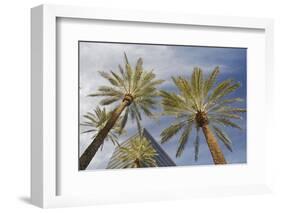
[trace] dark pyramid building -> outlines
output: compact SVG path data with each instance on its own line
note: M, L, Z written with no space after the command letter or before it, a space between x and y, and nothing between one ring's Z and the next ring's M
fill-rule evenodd
M176 166L176 165L163 149L161 147L149 133L146 129L143 129L143 138L144 136L147 140L156 151L158 155L157 155L155 159L158 167ZM124 168L124 163L119 159L120 153L120 149L117 145L111 157L107 166L107 169L117 169ZM120 146L128 146L132 140L133 139L139 136L138 132L137 134L136 134L120 144Z

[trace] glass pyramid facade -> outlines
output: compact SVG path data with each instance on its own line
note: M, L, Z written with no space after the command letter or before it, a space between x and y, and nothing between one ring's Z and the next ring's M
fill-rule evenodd
M158 167L176 166L176 165L173 161L150 134L145 128L141 131L143 131L143 138L144 136L147 140L156 151L157 153L157 155L155 159ZM107 169L117 169L124 168L124 161L123 163L120 159L120 147L118 146L117 145L111 157L107 166ZM120 144L120 146L128 146L132 140L133 139L139 136L138 132L137 134L136 134Z

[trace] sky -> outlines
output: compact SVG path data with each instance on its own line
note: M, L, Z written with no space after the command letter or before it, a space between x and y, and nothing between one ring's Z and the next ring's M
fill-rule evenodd
M144 62L143 66L145 70L149 71L153 69L158 78L166 81L157 88L169 91L177 91L171 80L171 76L181 76L190 77L194 67L200 67L203 71L204 76L210 74L216 66L220 66L220 74L218 77L218 82L230 78L240 82L241 87L227 97L239 97L245 100L235 106L246 108L246 95L247 49L243 48L217 47L184 46L148 44L105 43L97 42L89 42L79 41L79 48L80 101L80 123L86 120L82 117L88 112L92 112L99 105L100 97L89 97L88 95L97 91L98 87L110 84L99 75L98 71L118 71L118 65L124 66L124 51L127 54L130 64L134 67L138 58L142 58ZM208 165L213 164L212 158L204 137L201 131L200 136L200 144L199 157L198 161L194 161L194 146L195 134L191 134L188 142L182 155L178 158L175 157L178 144L179 133L168 142L160 145L178 166L199 165ZM232 142L233 152L230 152L220 141L219 144L228 163L246 163L247 156L246 129L247 118L244 112L242 120L237 122L244 130L224 128ZM159 120L153 120L143 116L142 122L142 126L147 129L156 141L160 142L160 135L163 129L169 126L175 119L171 117L161 116ZM109 140L104 143L103 149L98 151L86 170L105 169L115 147ZM129 120L126 126L127 133L119 138L119 142L121 143L137 132L137 126ZM81 134L79 138L80 156L91 142L91 135L90 134ZM113 110L116 105L111 106L107 106L107 110ZM80 126L80 133L86 129ZM161 112L161 107L154 112Z

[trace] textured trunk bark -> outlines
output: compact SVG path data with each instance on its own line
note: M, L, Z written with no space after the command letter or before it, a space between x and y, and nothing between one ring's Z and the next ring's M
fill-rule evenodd
M135 161L136 165L137 168L141 168L141 166L139 160L140 159L136 159Z
M115 110L112 114L111 118L109 119L104 127L97 135L92 142L87 148L80 158L79 159L79 170L85 170L100 147L103 143L109 132L115 124L118 119L123 111L129 104L130 103L126 100L124 100Z
M213 159L214 164L227 164L227 163L216 139L209 127L208 125L203 125L202 128L203 132L205 137L210 151Z

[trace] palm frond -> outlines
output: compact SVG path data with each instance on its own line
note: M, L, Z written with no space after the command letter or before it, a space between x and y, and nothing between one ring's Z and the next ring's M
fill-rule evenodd
M133 91L138 87L139 83L140 80L143 73L143 62L142 58L139 58L137 61L136 67L135 70L133 77L133 86L132 91Z
M232 152L232 143L230 139L225 132L224 132L218 127L214 125L212 126L215 131L216 136L220 139L227 148L228 149Z
M141 109L147 117L152 118L154 118L155 117L154 112L153 114L150 110L145 104L141 103L139 105Z
M140 112L139 109L138 105L133 101L131 105L131 107L136 113L136 117L140 120L142 120L142 117Z
M96 124L97 122L94 116L89 115L91 114L87 114L83 116L85 118L91 121L91 123L92 123ZM89 124L89 123L88 122L88 124Z
M220 71L219 72L219 67L215 67L215 68L206 80L205 79L204 86L204 97L208 96L207 95L210 91L215 83L215 82Z
M224 90L228 88L234 81L232 79L228 79L224 81L219 84L218 85L213 91L212 94L210 94L208 101L210 103L214 102L216 100L220 97Z
M165 114L175 115L176 114L186 112L192 113L196 113L196 110L193 109L191 105L190 107L190 103L186 103L181 96L177 95L177 94L164 91L160 91L159 95L162 97L162 103Z
M234 98L230 99L225 99L218 103L221 105L233 104L233 103L237 102L241 102L245 101L241 98Z
M195 156L194 154L194 160L197 161L198 161L199 151L199 141L200 143L199 138L199 129L197 126L196 131L196 136L194 144L194 152Z
M185 147L189 137L191 130L192 130L193 122L189 122L186 126L179 140L179 145L176 153L176 157L180 157Z
M213 122L217 123L224 126L227 126L239 129L240 130L242 130L242 128L237 124L233 122L229 119L223 118L217 118L213 119Z
M132 68L130 64L127 56L125 52L124 54L125 62L125 71L126 69L125 75L128 85L128 91L130 94L132 87L131 89L132 83L132 78L133 72Z
M150 97L150 93L154 93L156 90L156 86L157 86L164 82L164 80L153 80L155 81L149 80L151 81L145 81L147 82L141 81L138 86L138 87L135 88L132 93L133 93L133 94L135 98L142 97L144 95L149 95Z
M226 108L225 110L219 111L223 113L223 112L228 113L245 113L246 111L246 109L242 108Z
M185 122L177 122L179 123L175 123L171 125L162 131L160 135L161 137L161 143L167 142L167 141L175 135L185 126Z
M120 128L118 132L120 133L118 134L121 134L127 122L129 113L129 108L127 108L123 117L121 120L121 123Z
M124 94L123 92L118 89L112 87L106 86L102 86L98 88L98 92L89 94L88 96L93 97L100 96L104 96L117 97L122 98Z
M196 94L193 93L192 87L188 81L188 80L185 79L181 77L175 78L176 77L172 77L172 79L175 85L176 85L180 92L182 96L185 100L187 102L191 101L193 105L196 105L198 109L198 104L196 98Z
M210 109L209 112L212 113L233 113L233 114L237 113L241 114L239 113L245 113L246 111L246 109L237 107L233 107L222 105L218 105L215 107Z
M82 134L87 133L94 132L98 131L95 129L89 129L91 130L83 131Z
M211 112L209 115L211 117L220 118L233 119L237 119L242 120L243 117L239 115L230 113L215 113L214 116Z
M140 119L137 115L136 119L137 127L139 135L142 137L142 128L140 120Z
M116 80L118 83L119 84L116 86L122 87L127 93L126 83L125 85L125 81L122 77L124 76L120 76L116 73L112 71L110 71L112 75Z
M224 97L230 93L233 92L240 87L240 83L239 82L233 83L235 82L231 79L224 81L215 88L208 101L210 102L208 103L213 103L218 101L223 97Z
M120 100L120 98L118 97L109 97L111 98L106 98L101 100L100 103L102 105L109 105L115 102Z
M117 86L119 85L118 81L116 79L112 78L112 77L109 73L102 71L98 71L100 75L111 83L112 85Z
M191 83L193 92L197 95L196 96L200 97L202 92L203 82L202 70L200 68L196 67L195 67L192 74L191 79Z
M232 98L230 99L223 99L216 102L208 103L206 107L205 106L205 110L209 112L214 111L220 110L226 108L231 106L229 105L239 102L243 102L244 100L240 98Z

